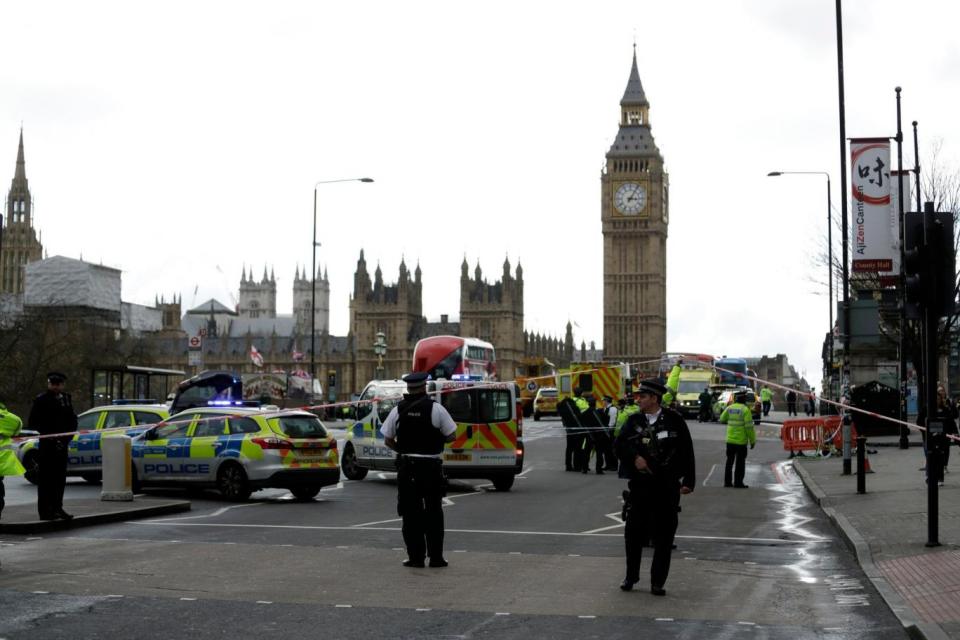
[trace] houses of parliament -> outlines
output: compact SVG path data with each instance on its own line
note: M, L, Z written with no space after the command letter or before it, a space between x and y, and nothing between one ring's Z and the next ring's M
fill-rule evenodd
M293 308L289 315L277 312L277 280L274 269L243 265L238 296L231 306L214 299L184 310L180 298L157 298L153 307L120 302L119 271L58 256L42 261L43 248L34 226L21 131L14 177L6 201L0 241L0 312L10 315L33 305L54 304L40 296L30 296L31 280L55 269L86 270L90 277L116 280L116 297L100 320L112 318L115 306L117 329L134 332L148 345L149 361L135 364L191 371L198 368L258 372L250 357L252 346L263 357L263 370L289 371L308 368L311 325L316 327L314 358L326 399L346 399L376 375L379 363L373 347L378 333L384 334L388 350L382 362L382 375L395 378L409 370L414 346L420 338L445 334L473 336L495 344L500 379L511 379L524 372L525 363L544 358L561 368L580 358L632 362L657 358L666 346L666 243L668 219L668 183L664 163L651 134L648 102L641 84L635 55L621 103L619 126L601 175L601 219L603 251L603 350L586 353L586 344L575 345L569 320L561 338L524 331L524 283L522 266L505 259L499 272L488 280L477 262L472 270L465 255L460 266L460 292L458 321L442 314L438 321L427 321L422 310L423 273L417 264L412 271L402 259L394 279L385 277L379 263L372 272L362 249L356 264L349 306L349 331L345 337L329 333L330 289L327 272L312 274L297 267L292 280ZM188 337L202 337L201 366L189 367ZM310 288L315 281L315 304Z

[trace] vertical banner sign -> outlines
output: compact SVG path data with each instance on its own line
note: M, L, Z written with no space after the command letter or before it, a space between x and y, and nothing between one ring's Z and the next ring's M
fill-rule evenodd
M890 174L892 179L890 190L891 195L890 218L892 241L893 279L898 278L900 269L900 228L899 189L897 182L898 178L902 184L904 208L905 213L911 210L911 197L912 171L906 170L902 171L892 170ZM896 281L889 283L895 285Z
M853 212L852 272L857 273L873 273L881 277L893 275L893 241L890 220L891 194L890 155L890 141L886 138L851 139L851 152Z

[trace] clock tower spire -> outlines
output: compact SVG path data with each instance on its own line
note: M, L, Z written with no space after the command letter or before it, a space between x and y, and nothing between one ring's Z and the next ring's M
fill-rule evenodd
M605 168L601 175L601 211L604 270L604 359L614 361L637 362L657 359L666 348L666 245L668 221L668 180L663 158L652 136L649 117L650 106L641 83L635 45L632 65L626 88L620 103L620 120L617 135L606 155Z

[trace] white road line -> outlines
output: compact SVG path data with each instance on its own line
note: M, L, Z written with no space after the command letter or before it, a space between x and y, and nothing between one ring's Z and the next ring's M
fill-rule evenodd
M702 484L704 487L708 485L708 482L713 473L717 467L718 466L714 463L711 467L710 471L705 478Z
M583 532L582 533L586 534L590 534L599 533L613 529L620 528L624 526L624 522L619 522L619 523L612 525L591 530Z
M400 531L400 527L321 526L315 525L285 525L218 523L179 523L179 526L192 527L215 527L232 528L337 531ZM613 538L620 538L622 534L509 530L446 529L446 533L487 534L534 536L584 537ZM786 540L775 538L758 538L715 536L695 536L677 535L676 539L738 542L785 546L814 543L828 543L832 540L825 538L819 538L799 540ZM168 521L129 521L129 524L145 526L160 526L167 525Z
M516 478L520 478L524 477L531 471L536 467L533 466L527 466L523 471L515 476Z
M379 521L375 521L353 525L352 526L357 528L364 527L377 524L383 524L393 522L398 522L402 520L402 518L395 518L391 519L383 520Z
M205 514L189 516L183 516L167 518L163 519L163 521L171 522L176 521L203 518L210 518L219 516L228 511L233 509L246 507L259 506L264 503L257 502L252 503L240 504L221 508L210 514Z

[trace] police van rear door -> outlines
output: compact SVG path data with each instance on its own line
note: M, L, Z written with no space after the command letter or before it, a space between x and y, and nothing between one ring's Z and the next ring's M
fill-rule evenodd
M477 397L478 427L476 436L474 462L475 466L513 466L516 462L517 436L516 405L513 385L501 384L493 386L488 385L477 389Z
M474 451L480 426L477 422L476 393L474 386L468 383L446 382L437 382L434 399L447 409L457 426L454 440L446 445L444 453L444 464L448 466L471 466L474 461Z

